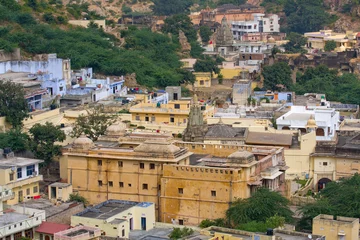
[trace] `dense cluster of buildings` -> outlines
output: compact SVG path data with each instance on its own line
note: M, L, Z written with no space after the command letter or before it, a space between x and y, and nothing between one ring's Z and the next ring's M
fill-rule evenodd
M238 7L227 4L214 9L208 8L189 16L194 24L209 26L214 33L209 43L204 46L206 55L212 57L220 56L225 59L219 67L220 73L194 72L195 59L187 58L182 59L184 69L193 72L195 80L190 89L194 93L191 98L181 86L169 86L161 90L147 90L138 86L126 86L124 77L96 79L91 68L72 70L70 60L57 58L56 54L42 55L28 61L17 59L0 61L0 80L5 79L21 84L25 91L32 117L24 121L24 132L37 123L53 122L67 133L67 138L62 147L62 155L55 164L58 177L54 180L45 180L40 173L42 160L15 155L10 148L0 149L0 237L6 240L16 240L22 237L43 240L134 239L164 239L174 226L198 226L202 220L223 218L228 208L238 199L250 198L261 186L279 192L294 204L302 202L304 193L321 191L328 183L360 172L359 158L360 136L359 105L331 102L322 93L307 93L299 96L290 91L257 91L262 82L257 79L264 64L268 64L274 47L284 52L285 34L280 33L279 15L265 14L263 8L245 4ZM359 219L319 215L313 219L312 239L358 239ZM100 104L105 113L115 115L116 119L95 142L84 135L74 139L68 135L79 116L89 114L89 109ZM196 232L194 239L272 239L309 239L309 234L284 229L270 230L267 235L215 227L211 227ZM328 41L336 41L335 51L347 56L350 49L359 46L360 36L355 32L335 33L329 29L305 34L310 55L322 51ZM0 120L0 133L10 128L3 116ZM180 38L182 47L190 46L183 32ZM74 196L86 199L87 208L74 200ZM81 20L70 24L84 25L89 22ZM304 187L297 183L299 179L307 181Z

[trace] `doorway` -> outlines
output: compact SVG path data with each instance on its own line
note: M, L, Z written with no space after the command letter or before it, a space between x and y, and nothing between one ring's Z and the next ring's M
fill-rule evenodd
M325 188L327 183L331 182L331 180L327 178L321 178L318 182L318 191L319 191Z
M141 228L142 230L146 230L146 217L141 217Z
M133 218L130 218L129 221L130 231L133 230Z
M56 199L57 198L56 193L56 187L51 187L51 194L50 192L51 196L51 199Z

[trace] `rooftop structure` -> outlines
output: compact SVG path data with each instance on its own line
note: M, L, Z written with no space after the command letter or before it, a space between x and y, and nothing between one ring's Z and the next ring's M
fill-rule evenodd
M100 239L101 234L101 230L98 228L89 227L83 226L76 226L76 227L58 232L54 234L54 240L91 240Z
M345 33L336 33L331 30L321 30L318 32L309 32L304 34L304 35L307 39L307 47L311 49L324 50L324 49L326 42L330 41L334 41L336 42L336 46L335 51L337 52L341 52L354 48L358 45L357 40L357 34L356 32L348 31Z
M0 181L0 185L5 186L10 189L15 193L15 198L7 201L8 204L15 204L20 201L26 201L34 197L39 195L39 183L44 178L39 173L39 164L43 162L43 160L33 159L29 158L15 157L12 151L8 148L4 150L0 149L0 174L4 177Z
M144 202L137 202L114 200L108 200L97 205L91 208L88 208L82 212L74 215L71 220L72 227L80 224L89 227L100 227L103 236L114 237L129 238L129 230L151 230L155 224L155 210L154 203Z
M55 235L53 234L69 229L71 225L61 224L50 222L45 221L41 223L41 224L35 231L36 233L40 235L40 234L43 235L38 237L41 239L45 239L46 235L50 236L50 239Z
M324 236L326 240L336 240L340 239L359 240L359 218L352 218L337 216L335 220L333 215L329 215L321 214L314 218L313 217L312 230L313 234L322 235Z
M278 15L274 14L267 16L265 14L259 13L254 13L251 20L237 21L232 21L231 24L231 28L233 35L234 39L241 40L243 40L242 36L249 33L261 33L266 32L264 33L272 32L270 33L279 32L280 30L279 19Z
M315 120L316 124L312 130L316 131L316 141L331 141L336 135L336 131L339 130L339 125L340 119L339 112L335 111L335 109L325 107L317 107L312 110L302 106L292 106L290 111L278 118L277 117L276 123L279 130L299 130L304 133L310 130L307 128L308 122L311 119Z

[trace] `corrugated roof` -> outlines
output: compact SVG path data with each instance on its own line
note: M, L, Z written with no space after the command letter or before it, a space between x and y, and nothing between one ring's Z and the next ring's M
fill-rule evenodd
M40 226L36 229L36 232L41 233L50 234L52 235L58 232L60 232L71 228L71 226L70 225L54 223L50 222L42 222Z

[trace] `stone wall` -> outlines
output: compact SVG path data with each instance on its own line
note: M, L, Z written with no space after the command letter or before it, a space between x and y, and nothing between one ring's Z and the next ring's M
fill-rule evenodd
M59 213L46 218L46 221L62 224L66 224L70 225L71 223L71 216L84 210L84 205L80 203L74 203L70 205L69 208Z
M21 60L20 50L19 48L15 48L13 52L9 53L5 52L4 50L0 50L0 62L10 61L14 61Z

